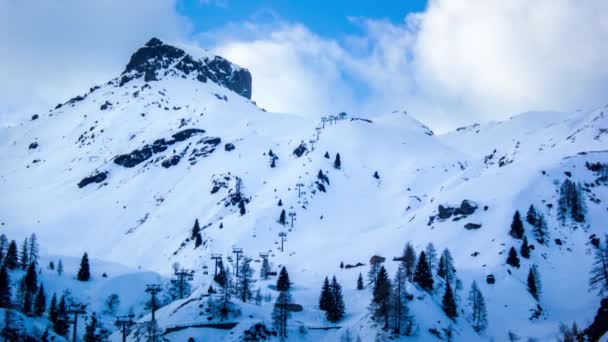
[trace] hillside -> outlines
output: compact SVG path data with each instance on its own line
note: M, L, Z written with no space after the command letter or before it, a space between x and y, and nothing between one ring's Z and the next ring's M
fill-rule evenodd
M0 127L0 207L0 220L4 233L19 241L34 232L43 243L43 255L80 256L85 250L97 259L171 276L173 262L195 271L191 297L168 304L157 315L160 328L221 322L201 309L207 302L207 289L212 282L213 254L230 255L234 246L242 249L259 275L259 253L268 253L274 270L286 265L294 287L292 297L304 308L290 319L290 341L335 341L347 331L371 342L380 330L367 314L372 292L355 290L357 275L368 273L368 263L373 254L387 258L385 265L392 278L407 241L420 253L432 241L439 254L445 247L450 249L462 287L457 292L459 308L466 311L452 324L440 309L443 290L431 295L408 283L408 291L414 295L409 307L416 320L416 336L402 339L426 341L435 338L428 329L454 328L455 341L504 340L509 331L541 341L554 341L560 322L589 326L599 306L599 296L586 290L594 252L590 236L604 237L607 211L608 191L605 173L608 168L608 107L576 113L537 112L518 115L507 121L471 126L438 136L404 110L372 116L359 112L313 118L265 111L252 102L252 77L248 71L203 50L169 45L153 39L133 55L121 75L26 121ZM269 323L273 303L242 303L235 299L242 314L227 321L239 324L232 329L190 328L164 334L168 340L185 341L188 337L232 341L257 322ZM524 216L531 204L547 219L548 235L545 245L535 242L530 224L524 222L527 237L535 247L529 259L522 258L519 270L505 264L510 246L520 249L521 241L508 235L515 210ZM342 283L346 304L346 316L338 325L329 324L316 305L324 276L334 276ZM581 184L586 213L582 222L558 219L559 188L566 178ZM487 301L489 325L486 331L478 335L466 320L468 290L475 279ZM543 286L539 303L525 289L530 265L537 264ZM274 278L254 285L274 299ZM196 219L201 224L201 245L196 247L191 231ZM282 209L296 217L287 216L287 226L278 223ZM543 311L536 320L529 317L539 304ZM340 263L366 266L341 270ZM280 250L280 232L285 232L284 252ZM338 153L341 161L339 170L333 166ZM329 331L312 329L330 326L340 327ZM494 275L495 284L487 284L487 275ZM138 316L146 310L138 303Z

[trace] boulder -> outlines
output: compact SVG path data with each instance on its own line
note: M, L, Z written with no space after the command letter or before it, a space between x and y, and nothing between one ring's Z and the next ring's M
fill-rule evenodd
M235 145L231 143L226 143L225 146L225 151L231 151L235 149Z
M470 223L466 223L468 224L465 224L464 228L468 230L474 230L478 229L482 227L482 224Z

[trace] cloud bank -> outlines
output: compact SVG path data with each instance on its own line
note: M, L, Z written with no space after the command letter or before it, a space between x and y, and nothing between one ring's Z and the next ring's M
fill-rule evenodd
M253 99L268 110L316 115L345 111L372 116L398 109L407 111L436 130L441 131L477 121L500 119L528 110L571 110L591 108L606 104L608 85L608 21L608 2L601 0L578 1L570 0L489 0L485 1L431 0L425 12L407 15L401 23L367 18L348 18L361 29L359 34L339 37L322 37L300 23L287 22L269 8L245 21L232 23L210 32L192 33L189 19L176 11L176 0L98 1L63 0L59 11L55 2L15 1L0 1L0 45L3 58L0 64L0 115L15 110L28 110L38 104L50 104L64 100L119 74L132 52L153 35L171 41L193 41L251 70L253 75ZM233 2L221 1L224 6L234 6Z

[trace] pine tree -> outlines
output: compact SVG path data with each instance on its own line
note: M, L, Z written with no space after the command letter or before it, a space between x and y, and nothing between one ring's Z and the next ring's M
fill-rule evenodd
M548 231L546 222L543 215L539 213L538 214L536 224L537 225L533 227L533 232L538 243L543 244L545 244L548 239Z
M416 266L416 253L413 246L408 242L405 247L402 258L402 263L404 267L405 274L408 280L411 281L413 280L415 270Z
M535 226L537 225L538 217L538 215L534 206L532 205L530 205L526 216L526 220L530 225Z
M195 219L195 222L191 232L191 239L196 239L200 232L201 231L198 219Z
M386 270L382 265L378 272L374 286L372 302L372 310L373 318L377 321L384 321L384 329L388 329L389 325L390 311L390 305L391 283Z
M428 264L431 269L431 271L435 271L437 269L438 265L437 255L438 255L433 243L431 241L426 247L425 251L427 259Z
M474 330L479 333L487 328L487 309L484 298L480 290L475 281L473 281L469 295L469 302L471 306L471 310L472 314L471 317L473 325Z
M90 273L90 268L89 263L88 254L85 252L81 260L80 267L80 268L77 275L77 280L82 281L89 281L91 276Z
M357 281L357 290L362 290L364 289L364 285L363 278L361 273L360 272Z
M520 247L520 252L521 256L527 259L530 257L530 248L526 236L524 236L521 248Z
M518 239L522 239L524 234L524 228L519 211L516 211L514 215L513 220L511 224L511 229L509 234L514 238Z
M201 234L200 233L196 235L195 244L195 248L197 248L202 245L203 242Z
M453 320L458 316L458 314L455 300L453 292L451 286L449 282L446 282L446 287L444 295L442 301L442 306L443 310L448 317Z
M260 269L260 278L264 280L268 280L269 276L269 274L268 274L271 270L270 264L268 260L268 258L263 258L262 265Z
M331 304L331 299L332 301L331 294L330 286L329 282L328 277L325 277L321 292L319 299L319 309L324 311L328 310Z
M95 313L92 313L90 317L89 321L85 327L85 333L83 337L83 341L86 342L99 342L101 339L99 335L97 333L98 325L98 321Z
M254 271L250 263L252 259L244 258L241 267L239 274L240 281L239 282L240 285L239 290L240 294L240 298L242 302L246 302L252 299L253 295L253 284L254 282L253 277Z
M279 291L288 291L290 288L291 282L290 284L289 276L285 267L283 266L278 277L276 287L278 292Z
M338 153L337 152L334 163L333 165L335 169L341 169L341 163L340 154Z
M330 305L326 312L326 316L329 321L334 323L340 321L344 316L345 310L345 306L342 291L341 285L339 284L334 276L331 283L330 288Z
M378 272L381 266L381 264L377 262L375 263L371 263L370 265L370 269L368 273L368 283L370 284L374 284L376 281Z
M6 255L4 259L4 263L8 269L14 270L15 269L19 266L17 245L14 239L9 244Z
M514 247L511 247L508 253L508 257L506 261L507 264L513 267L518 268L520 267L520 261L517 255L517 253Z
M528 274L527 281L528 290L533 297L537 300L539 300L540 292L541 292L540 285L540 280L536 265L532 265L530 269Z
M34 313L37 317L41 317L44 313L46 310L46 297L43 284L41 283L36 296L34 303Z
M63 268L63 264L61 259L59 259L57 267L57 272L60 277L62 275L64 270Z
M446 247L443 251L439 260L438 270L437 271L437 275L443 279L447 282L454 283L456 279L456 274L455 276L456 271L452 257L450 252Z
M36 266L38 265L39 253L39 246L37 238L35 234L31 234L29 241L29 262L34 264Z
M11 307L11 288L10 279L8 274L6 265L3 265L0 269L0 308L7 309Z
M426 259L426 255L423 250L420 254L413 279L413 281L419 285L423 289L429 292L433 290L434 280L430 268Z
M289 305L291 302L291 295L286 291L281 291L278 295L274 307L272 314L273 324L278 333L280 339L283 340L287 337L287 322L290 317Z
M67 309L64 295L62 296L59 302L57 309L57 316L56 321L54 325L54 329L55 333L59 335L64 336L68 333L69 329L69 323Z
M286 225L287 224L286 219L286 214L285 209L282 209L278 222L278 223L282 225Z
M21 252L19 260L20 268L24 270L26 270L30 263L29 262L29 250L28 252L29 244L27 237L22 244Z
M53 295L51 299L48 312L49 320L51 323L56 324L58 317L57 298L55 293L53 293Z
M4 263L3 262L4 256L6 255L6 251L8 247L8 240L5 234L1 234L0 237L0 264Z
M594 262L592 266L591 275L589 282L590 291L597 290L599 295L603 296L608 294L608 235L604 238L606 242L595 250Z

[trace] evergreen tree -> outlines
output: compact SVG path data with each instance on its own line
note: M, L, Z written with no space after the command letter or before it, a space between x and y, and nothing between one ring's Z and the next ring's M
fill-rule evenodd
M326 150L326 154L325 152L324 156L326 159L330 159L330 156L328 152Z
M35 298L34 305L34 313L37 317L41 317L44 313L46 310L46 297L43 284L41 283Z
M62 261L63 260L59 259L57 267L57 272L60 277L62 275L64 270Z
M31 234L29 241L29 263L33 263L36 267L38 265L39 253L39 246L37 238L35 234Z
M600 245L595 251L594 263L593 263L591 272L591 276L589 281L590 291L597 290L600 296L608 295L608 236L606 236L604 245Z
M4 259L4 263L8 269L14 270L15 269L19 266L18 255L18 251L16 241L12 240L9 245L7 249L6 255Z
M526 216L526 220L530 225L535 226L537 225L538 219L538 215L534 206L532 205L530 205Z
M524 236L521 248L520 247L520 252L521 256L527 259L530 257L530 248L526 236Z
M80 268L77 275L77 280L82 281L89 281L91 276L90 273L90 268L89 263L88 254L85 252L81 260L80 267Z
M29 259L29 250L28 252L29 247L29 243L27 238L23 241L22 245L21 252L19 259L19 264L21 269L26 270L30 264Z
M7 309L11 307L11 290L10 279L8 274L6 265L3 265L0 269L0 308Z
M22 341L23 339L22 333L23 327L20 321L18 321L14 314L13 310L8 309L3 313L5 313L4 318L4 328L0 331L0 335L4 338L4 341Z
M97 335L98 325L98 321L95 313L92 313L86 326L85 327L85 333L83 337L83 341L86 342L97 342L101 341L101 336Z
M282 225L286 225L287 224L286 219L286 213L285 209L282 209L278 222L278 223Z
M388 329L389 325L390 311L391 283L386 270L382 265L378 272L374 286L372 302L372 312L373 318L377 321L384 322L384 329Z
M563 223L567 218L571 218L576 222L585 222L586 207L581 185L575 183L569 179L565 179L560 188L560 197L558 201L558 217Z
M541 292L540 285L540 280L536 265L532 265L530 269L528 274L527 281L528 290L533 297L537 300L539 299L540 293Z
M520 261L517 255L517 253L514 247L511 247L508 253L508 257L506 261L507 264L513 267L518 268L520 267Z
M331 283L330 288L330 305L326 312L326 316L329 321L334 323L340 321L344 316L345 310L345 306L342 291L341 285L339 284L334 276Z
M368 273L368 283L371 284L375 284L377 277L377 275L381 266L381 264L377 262L375 263L371 263L370 265L370 269Z
M62 296L59 302L57 309L57 316L56 321L54 324L54 329L55 333L62 336L66 336L69 330L69 322L66 304L64 295Z
M40 341L43 342L49 342L49 332L48 327L47 330L46 328L41 336Z
M287 322L290 317L289 304L291 304L291 295L286 291L281 291L278 295L274 307L272 314L273 324L278 333L280 339L283 340L287 337Z
M511 224L511 229L509 234L514 238L518 239L522 239L524 234L524 228L519 211L516 211L514 215L513 220Z
M1 234L0 237L0 264L2 264L4 259L5 254L6 256L6 251L8 247L8 240L5 234Z
M394 333L397 335L404 334L409 336L413 331L413 317L409 314L408 299L407 300L408 294L406 290L407 286L407 279L405 267L402 263L397 270L393 284L391 299L392 322Z
M406 245L402 258L402 263L404 267L405 275L409 281L412 281L413 279L416 266L416 253L413 246L408 242Z
M458 316L458 314L455 300L453 292L451 287L450 282L446 282L446 287L444 295L442 301L442 306L443 310L448 317L453 320Z
M430 268L426 259L426 255L423 250L420 254L413 279L413 281L419 285L423 289L429 292L433 290L434 280Z
M331 291L329 282L328 277L325 277L321 292L319 299L319 309L324 311L328 310L331 304L332 299L331 296Z
M543 244L545 244L548 239L548 231L546 222L543 215L539 213L538 214L536 224L537 225L533 227L533 232L538 243Z
M232 274L229 268L225 268L223 272L224 274L224 283L221 287L220 294L219 312L222 319L227 319L228 315L230 312L231 299L232 293L234 289L234 286L232 278Z
M438 262L437 255L438 255L433 243L431 241L426 247L425 251L427 259L428 264L431 269L431 271L435 271L436 270L438 266Z
M360 272L357 280L357 290L361 290L364 289L364 285L363 278L361 273Z
M195 248L197 248L202 245L203 242L201 234L200 233L196 236L195 243Z
M48 312L49 320L49 321L55 325L58 319L58 318L57 298L55 293L53 293L53 295L51 299Z
M454 283L456 279L455 275L456 271L452 257L450 252L446 247L443 251L439 260L438 270L437 271L437 275L443 279L447 282Z
M291 284L289 278L289 276L285 267L286 266L283 266L278 277L276 287L278 292L279 291L288 291L290 288Z
M239 274L240 281L239 282L240 285L239 290L240 294L240 298L242 302L246 302L252 299L253 295L253 284L254 282L253 277L254 271L250 263L252 259L245 257L243 260Z
M334 163L333 165L335 169L341 169L341 163L340 154L338 153L337 152Z
M469 294L469 302L471 306L471 310L472 314L471 316L473 327L476 332L480 332L486 329L488 324L487 319L487 309L484 298L480 290L475 281L473 281Z
M195 221L194 225L192 229L191 236L192 239L196 239L200 232L201 231L198 219L195 219Z
M214 277L214 281L220 285L221 287L225 287L227 282L226 270L225 269L223 265L223 262L220 260L218 264L218 272Z
M270 264L269 263L268 258L263 258L262 265L260 269L260 278L264 280L268 280L269 276L269 274L268 274L271 270Z

